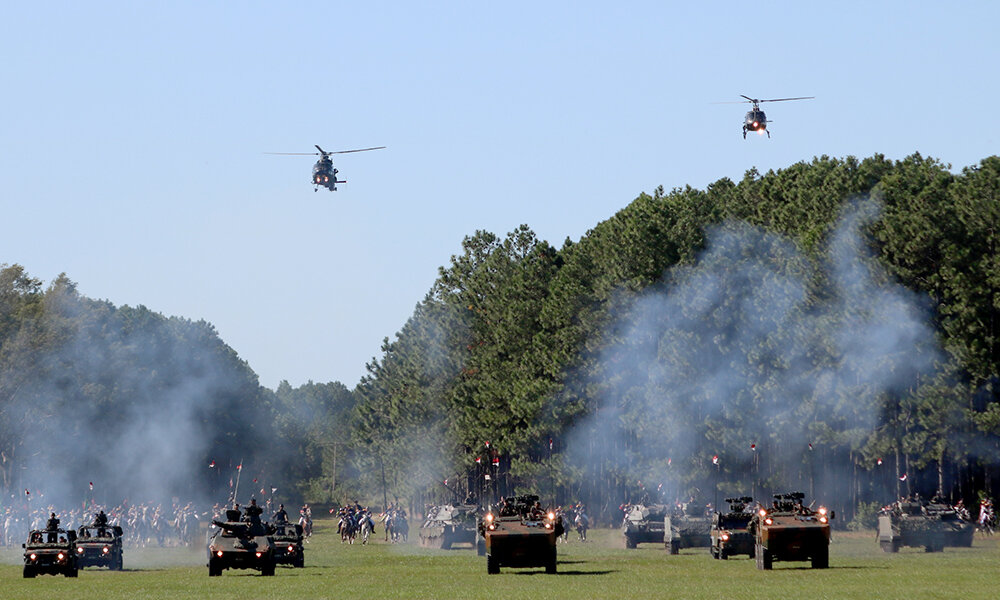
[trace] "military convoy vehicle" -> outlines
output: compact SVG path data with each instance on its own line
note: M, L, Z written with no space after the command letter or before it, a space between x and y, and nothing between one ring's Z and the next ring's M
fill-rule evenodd
M640 543L653 543L660 544L664 542L664 523L668 510L667 505L657 504L649 505L637 504L629 507L626 512L623 520L622 529L626 548L633 549Z
M538 505L538 495L525 495L507 499L502 505L488 511L481 522L481 532L484 538L488 574L498 574L501 567L525 568L544 567L546 573L556 573L557 552L556 539L563 531L563 525L553 512L542 512Z
M297 568L304 568L304 550L302 525L285 522L275 522L271 527L271 537L274 549L273 554L275 564L288 564Z
M702 548L711 546L711 520L704 508L692 501L672 510L664 519L664 545L670 554L678 554L681 548Z
M444 549L449 549L455 544L469 544L473 546L477 546L477 514L479 510L478 506L474 504L466 504L460 505L447 504L431 507L419 532L421 546Z
M727 513L717 512L713 515L710 534L711 540L711 553L714 558L723 560L735 555L746 554L751 558L755 558L755 540L748 528L750 522L754 515L751 497L726 498L726 502L731 506Z
M24 549L24 557L23 578L32 578L40 574L61 574L67 577L78 577L78 566L75 543L76 539L76 531L59 528L49 528L44 530L34 530L30 531L27 542L21 545Z
M91 566L106 567L110 570L123 570L123 551L122 538L123 532L120 526L104 525L86 525L78 528L75 551L79 568Z
M956 510L946 504L938 502L925 503L918 500L906 500L894 503L890 508L883 510L878 519L878 537L880 546L884 552L896 553L902 546L915 547L923 546L926 552L942 551L947 546L971 547L974 531L974 525L960 517Z
M749 528L755 538L755 555L757 568L763 570L771 570L774 561L811 561L812 568L828 568L830 529L829 521L834 518L833 512L821 507L815 511L802 505L802 500L804 496L800 491L787 494L776 494L772 507L759 509L750 522Z
M256 569L264 576L274 576L275 570L274 541L267 533L266 528L259 520L255 522L241 521L239 509L227 509L225 522L213 520L212 523L216 528L208 541L209 576L220 576L225 569Z

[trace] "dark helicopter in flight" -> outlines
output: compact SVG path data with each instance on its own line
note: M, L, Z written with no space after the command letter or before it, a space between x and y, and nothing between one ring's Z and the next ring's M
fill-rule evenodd
M316 186L313 191L317 191L320 186L327 188L330 191L336 191L336 184L341 183L347 183L347 180L338 180L337 175L339 171L333 166L333 162L330 156L334 154L341 154L384 149L385 146L339 151L325 151L317 145L315 145L319 153L278 153L270 152L265 154L288 155L301 155L320 156L320 158L315 164L313 168L311 182Z
M748 102L752 104L751 110L746 113L743 125L743 137L746 138L748 131L766 132L769 139L771 135L767 129L768 121L764 112L759 107L759 103L768 102L799 100L812 99L816 97L802 97L771 99L756 99L740 94L746 101L727 102L730 103L741 103Z

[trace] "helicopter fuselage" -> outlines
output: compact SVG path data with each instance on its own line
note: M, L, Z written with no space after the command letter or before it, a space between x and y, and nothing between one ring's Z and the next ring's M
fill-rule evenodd
M757 109L746 112L743 128L744 139L748 131L766 131L767 125L767 119L764 111Z
M317 187L324 187L330 191L336 191L336 183L346 183L346 181L341 181L337 179L338 170L333 166L332 161L325 156L313 166L312 183Z

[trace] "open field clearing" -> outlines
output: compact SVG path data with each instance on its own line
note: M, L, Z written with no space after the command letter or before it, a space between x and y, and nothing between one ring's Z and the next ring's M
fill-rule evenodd
M774 572L758 571L751 559L712 560L705 549L689 549L670 557L660 545L644 544L635 550L625 550L618 530L593 530L586 545L574 540L559 546L558 575L545 575L541 569L503 569L501 575L487 576L485 560L467 548L444 551L419 548L413 535L409 544L392 546L377 536L370 546L341 545L332 521L317 522L316 534L307 545L305 570L279 567L275 578L262 578L254 571L226 571L220 578L208 578L204 552L173 548L125 551L125 572L83 569L78 579L47 576L22 580L19 553L9 548L2 551L0 595L4 600L51 598L123 599L166 598L209 600L237 599L394 598L518 599L523 598L728 598L739 600L758 598L806 599L811 598L959 598L997 598L1000 545L997 538L976 537L973 548L948 548L942 553L927 554L921 549L905 549L895 556L880 552L872 534L836 533L831 550L830 569L813 571L807 563L775 563Z

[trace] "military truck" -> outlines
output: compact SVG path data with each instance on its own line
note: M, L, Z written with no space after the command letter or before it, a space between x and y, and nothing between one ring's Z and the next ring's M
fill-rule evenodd
M29 532L27 542L21 545L24 549L24 555L23 578L33 578L40 574L61 574L67 577L78 577L78 565L75 546L76 538L76 531L59 528L48 528L44 530L33 530Z
M123 532L121 526L106 525L87 525L79 527L77 533L76 552L79 569L90 566L106 567L110 570L123 570L123 549L122 538Z
M660 544L664 542L664 527L668 509L667 505L657 504L647 505L641 504L632 505L626 510L623 521L622 528L626 548L633 549L640 543L653 543Z
M670 554L678 554L681 548L706 548L711 546L711 520L704 507L699 505L693 500L671 510L664 519L664 545Z
M474 547L477 543L477 518L478 506L474 504L466 504L460 505L447 504L431 507L419 532L421 546L448 550L455 544L469 544Z
M960 517L955 509L942 502L925 503L919 500L903 500L895 503L881 512L878 519L878 537L880 546L884 552L894 553L899 551L899 547L924 547L926 552L942 551L947 546L971 546L974 532L974 525Z
M713 515L710 535L711 539L711 553L714 558L724 560L734 555L745 554L751 558L755 558L755 540L748 528L750 522L754 515L752 506L753 498L746 496L725 499L730 506L728 513L717 512Z
M755 555L757 568L763 570L771 570L774 561L811 561L812 568L827 568L829 562L830 520L834 518L834 513L821 506L816 511L802 505L804 495L800 491L786 494L775 494L771 508L760 508L750 522L749 528L755 539Z
M241 521L239 509L227 509L225 521L212 520L215 529L211 534L208 546L209 576L220 576L225 569L254 569L260 571L262 576L273 576L275 571L274 541L267 533L266 527L260 522Z
M553 512L543 512L537 509L538 495L525 495L510 498L494 509L488 510L482 522L488 574L498 574L501 567L527 568L544 567L546 573L556 573L557 552L556 539L563 531L563 525Z
M274 547L274 560L276 564L288 564L299 569L304 566L303 526L285 521L273 524L270 529Z

